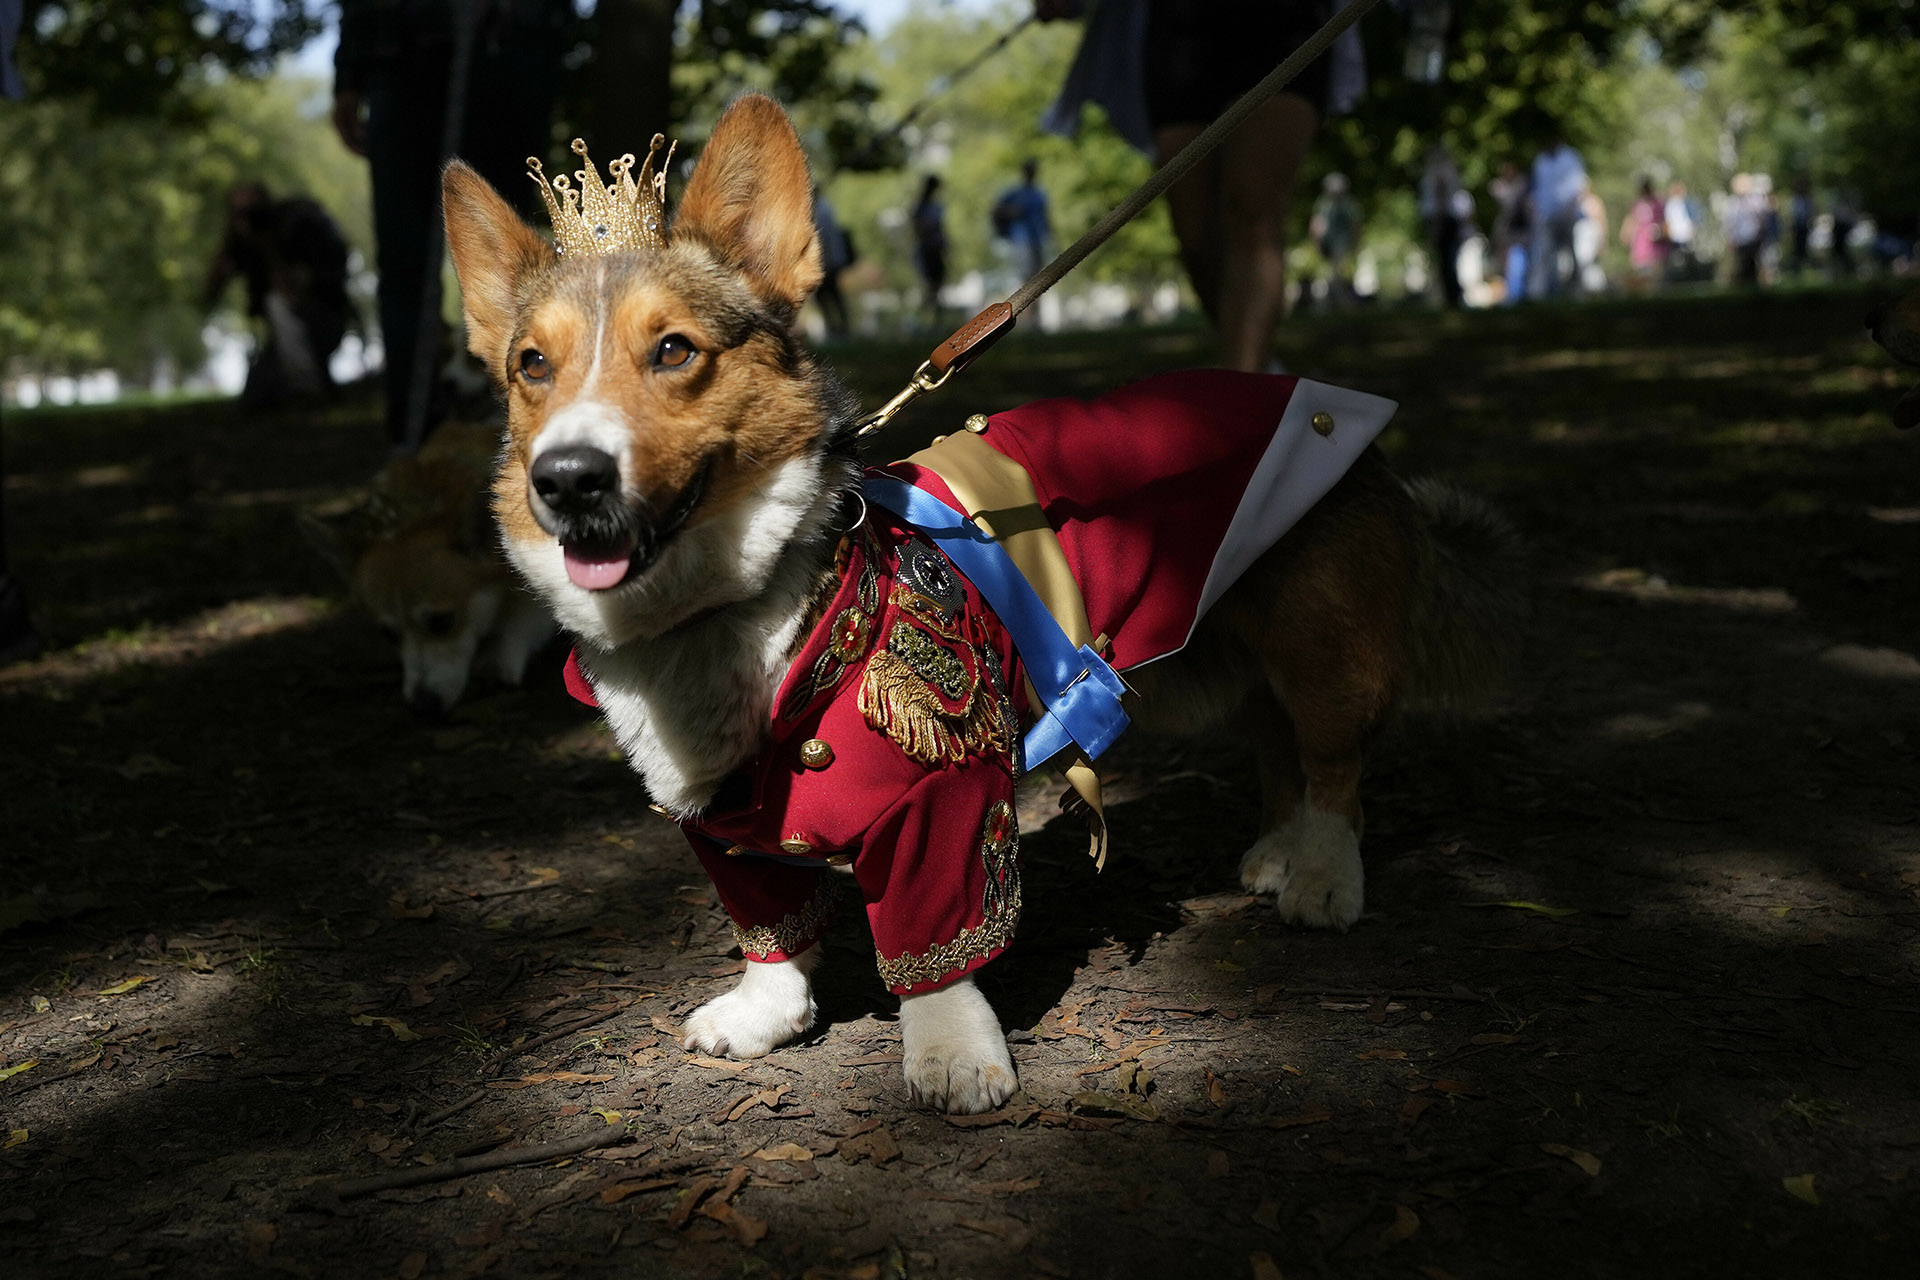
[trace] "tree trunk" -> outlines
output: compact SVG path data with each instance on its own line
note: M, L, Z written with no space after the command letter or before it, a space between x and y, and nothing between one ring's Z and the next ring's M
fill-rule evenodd
M657 132L671 133L671 80L674 22L679 0L599 0L594 17L596 36L591 60L587 68L587 141L595 155L616 155L628 151L644 157L649 139Z

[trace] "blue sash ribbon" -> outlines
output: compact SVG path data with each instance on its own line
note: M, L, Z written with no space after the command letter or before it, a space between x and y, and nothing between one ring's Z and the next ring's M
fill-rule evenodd
M1036 767L1074 743L1091 759L1099 757L1131 723L1120 702L1126 687L1114 670L1090 646L1073 644L1000 544L986 534L972 520L932 494L888 474L868 473L862 487L867 501L898 515L907 525L927 536L987 601L1007 629L1044 708L1022 743L1025 767Z

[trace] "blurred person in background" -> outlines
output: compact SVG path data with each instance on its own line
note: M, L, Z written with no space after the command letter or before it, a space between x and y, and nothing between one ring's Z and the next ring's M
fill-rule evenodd
M1803 176L1795 178L1789 203L1789 226L1790 244L1787 265L1797 277L1805 273L1811 264L1810 247L1814 221L1817 213L1809 179Z
M1722 216L1723 233L1733 259L1732 282L1740 287L1757 287L1760 283L1760 264L1765 236L1765 198L1756 191L1753 175L1737 172L1730 181L1729 194Z
M1601 251L1606 239L1609 222L1605 206L1584 176L1577 203L1579 215L1572 228L1572 238L1577 287L1581 293L1595 295L1604 293L1609 285L1601 258Z
M1328 274L1327 305L1338 310L1356 301L1352 281L1353 260L1360 234L1361 220L1345 175L1336 172L1326 175L1322 184L1322 194L1316 202L1309 220L1309 239L1326 263Z
M923 282L923 299L932 327L939 328L942 316L941 294L948 275L948 240L944 225L945 206L940 197L942 181L938 175L927 174L911 216L916 266Z
M1006 240L1013 251L1017 269L1023 282L1038 273L1048 260L1052 234L1047 195L1037 184L1037 161L1029 159L1022 164L1022 182L1004 191L997 199L991 213L993 229L996 237Z
M1529 183L1516 164L1510 160L1502 162L1499 172L1489 183L1488 192L1496 204L1490 239L1494 268L1502 274L1504 291L1501 301L1503 305L1515 305L1524 296L1527 276L1529 229Z
M1663 217L1668 246L1667 259L1667 278L1674 280L1690 278L1696 269L1696 235L1697 219L1692 201L1683 182L1676 180L1670 182L1663 208Z
M9 573L5 534L4 504L5 480L4 462L0 460L0 665L32 659L42 651L42 641L30 618L25 594L17 580ZM24 89L13 61L13 53L23 16L23 0L0 0L0 102L18 100L24 97Z
M274 198L261 182L235 184L226 195L226 215L222 241L210 265L202 299L208 307L216 304L235 276L244 281L247 315L265 323L266 340L258 345L240 397L244 403L266 407L334 389L329 361L344 336L352 310L347 291L348 247L331 217L313 200L300 197Z
M1460 198L1466 195L1462 188L1458 169L1445 143L1435 143L1427 152L1417 188L1417 209L1433 252L1442 305L1449 309L1459 309L1463 300L1458 271L1458 261L1464 226L1471 223L1471 196L1467 197L1468 218L1460 217Z
M849 331L848 312L839 281L840 274L855 260L852 237L838 221L832 205L816 187L813 206L813 217L822 257L823 277L814 297L820 307L830 339L844 337Z
M1630 267L1629 288L1639 292L1657 288L1664 276L1667 245L1663 204L1656 194L1651 179L1642 178L1635 201L1622 221L1618 238L1628 249Z
M546 155L550 148L550 121L560 77L564 37L574 11L564 0L341 0L332 117L344 144L370 162L379 280L379 311L385 354L386 423L391 443L402 452L417 450L439 407L414 403L424 362L437 357L438 328L422 353L421 339L440 314L440 170L450 155L462 157L507 198L528 208L533 185L526 177L526 157ZM467 61L465 80L456 86L454 72L464 47Z
M1364 59L1357 29L1350 28L1286 88L1261 103L1237 130L1166 193L1182 262L1199 301L1218 333L1222 366L1249 372L1278 368L1272 340L1286 303L1286 230L1295 179L1322 117L1349 111L1365 85ZM1085 101L1101 103L1116 130L1162 166L1305 41L1335 12L1331 0L1274 0L1261 4L1222 4L1199 0L1101 0L1088 15L1086 34L1058 98L1041 121L1049 131L1073 137ZM1079 16L1085 7L1079 0L1035 0L1039 19Z
M1574 228L1581 216L1581 197L1588 181L1581 154L1557 135L1534 159L1530 187L1530 237L1527 296L1531 299L1556 298L1566 286L1561 255L1574 258Z

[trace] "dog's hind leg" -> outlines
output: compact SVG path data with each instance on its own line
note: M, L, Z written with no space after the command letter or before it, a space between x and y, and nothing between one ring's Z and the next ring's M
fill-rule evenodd
M1359 795L1364 745L1377 717L1366 712L1377 699L1367 697L1357 670L1319 671L1317 680L1292 689L1287 711L1279 713L1285 729L1260 736L1260 767L1266 817L1262 836L1242 859L1241 878L1250 892L1275 894L1280 915L1288 923L1345 930L1359 919L1364 899L1364 876L1360 850L1363 816Z
M770 962L750 961L736 989L701 1006L687 1020L683 1047L692 1052L745 1059L761 1057L805 1032L813 1024L817 1009L811 993L810 974L819 963L822 948L818 943L792 959Z
M1017 1077L998 1018L969 975L931 992L902 996L901 1011L904 1069L911 1097L919 1104L958 1114L986 1112L1005 1103L1017 1086Z

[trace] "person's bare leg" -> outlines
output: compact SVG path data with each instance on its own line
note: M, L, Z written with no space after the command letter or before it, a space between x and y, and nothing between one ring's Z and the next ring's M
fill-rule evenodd
M1250 373L1262 371L1270 361L1272 337L1285 309L1287 216L1295 181L1318 123L1318 110L1305 99L1285 92L1266 101L1222 144L1219 212L1221 231L1218 308L1215 314L1220 333L1223 365Z
M1166 196L1183 266L1207 318L1217 326L1219 321L1219 286L1222 262L1222 229L1220 223L1220 153L1218 149L1169 189ZM1176 125L1159 128L1154 135L1159 164L1164 164L1203 130L1201 125Z

